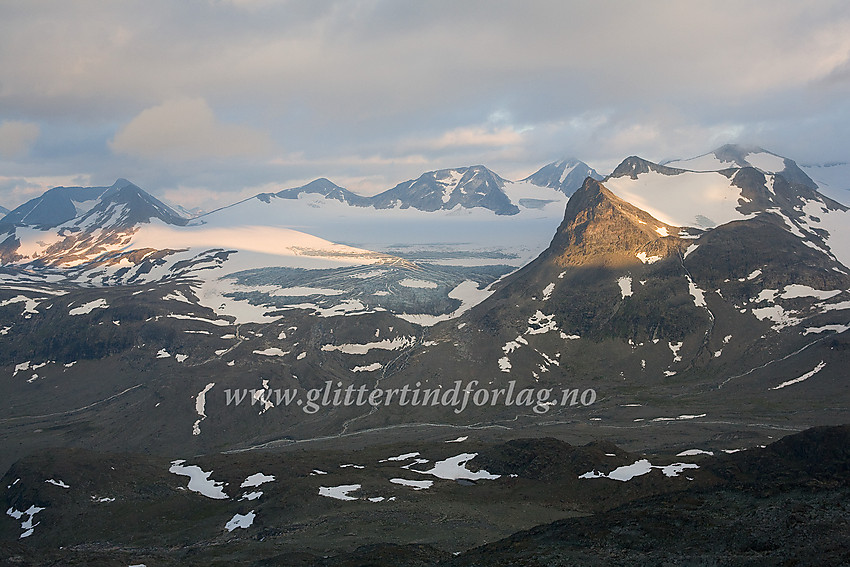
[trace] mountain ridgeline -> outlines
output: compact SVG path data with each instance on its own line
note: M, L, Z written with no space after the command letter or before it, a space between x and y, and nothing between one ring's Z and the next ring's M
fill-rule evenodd
M658 164L632 155L604 178L577 161L554 162L522 181L510 182L482 166L429 172L372 197L362 197L323 178L301 187L266 193L188 220L124 179L109 187L53 189L6 214L0 222L0 387L7 410L0 420L0 472L5 470L0 555L16 564L128 564L458 565L630 564L694 562L811 565L847 563L847 443L850 401L846 370L850 360L850 213L791 160L758 148L725 146L702 156Z
M635 157L626 158L610 176L586 175L567 201L561 190L579 164L558 162L539 170L536 181L510 182L480 166L428 173L371 198L360 197L322 178L298 189L266 194L188 222L126 180L105 188L57 188L11 212L4 218L2 313L0 364L12 379L0 385L0 393L28 415L55 414L73 443L139 450L192 446L201 451L405 423L533 425L538 414L525 407L475 403L466 409L380 405L329 407L317 415L281 408L271 420L272 401L260 412L255 403L227 408L224 391L318 388L327 383L361 386L450 388L461 378L494 388L592 389L599 397L586 407L544 406L550 417L616 426L683 415L770 423L783 418L827 424L834 415L835 400L847 399L844 375L850 326L850 225L847 207L818 193L811 181L798 182L794 162L758 149L726 149L689 162L657 164ZM347 245L279 226L282 210L300 222L328 207L347 222L365 212L361 227L396 222L393 228L427 227L429 239L451 227L453 239L477 237L475 250L398 246L399 231L389 232L380 251ZM549 231L529 262L511 267L509 253L482 246L503 233L526 234L533 225ZM126 403L159 407L156 420L147 411L125 415L121 405L92 404L118 393ZM31 395L58 384L74 384L74 394L61 401ZM92 436L124 418L134 433ZM71 411L83 407L89 427L77 430ZM208 385L203 409L195 401ZM37 443L51 443L50 435L37 435Z

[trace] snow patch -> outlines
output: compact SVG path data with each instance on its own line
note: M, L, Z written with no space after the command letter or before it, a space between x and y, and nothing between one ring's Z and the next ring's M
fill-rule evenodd
M618 278L617 282L620 289L622 299L633 295L632 286L632 278L629 276L624 276L619 278Z
M433 484L433 481L429 480L411 480L399 478L393 478L389 480L391 483L413 488L415 490L422 490L430 488Z
M640 252L635 255L642 263L647 264L652 264L658 261L662 260L662 256L649 256L644 252ZM684 256L687 257L687 251ZM697 245L691 245L695 247L699 245Z
M246 529L252 525L255 518L255 513L253 510L244 515L236 513L231 520L225 525L225 528L229 533L238 528Z
M343 485L331 487L319 487L319 495L322 496L337 499L337 500L350 501L358 500L358 498L350 496L349 493L359 490L362 485L358 484L354 484L350 485Z
M281 357L286 355L290 353L290 351L284 351L279 348L275 347L271 347L263 350L253 350L253 354L272 357L273 356L277 357Z
M100 298L86 303L78 307L69 310L69 315L76 316L86 314L88 314L95 309L105 309L109 307L109 306L105 299Z
M779 385L775 387L771 388L771 390L777 390L788 386L794 384L799 383L808 379L816 374L826 366L825 361L820 361L814 369L799 377L789 381L784 382Z
M248 477L241 483L240 488L249 488L258 487L266 483L275 481L276 479L274 475L266 475L260 472L258 472Z
M363 366L356 366L350 370L353 372L373 372L381 369L384 366L380 363L376 362L371 364Z
M665 476L670 477L677 477L684 469L694 469L699 468L697 464L681 463L676 463L664 466L654 466L648 459L640 459L632 464L619 467L607 474L602 473L595 470L582 474L578 478L582 479L607 478L623 482L626 482L636 477L648 474L653 469L660 469Z
M371 350L375 349L384 350L398 350L413 346L416 342L416 337L412 336L400 336L393 339L385 339L381 341L362 344L349 344L335 345L327 344L322 346L321 350L325 352L339 351L345 354L356 355L365 355Z
M216 383L209 383L196 395L195 406L196 412L200 418L193 423L193 435L200 435L200 423L207 417L205 414L205 396Z
M491 480L500 478L500 475L491 474L485 470L481 470L474 472L467 469L466 464L477 456L477 453L463 453L444 460L436 462L432 468L426 471L411 469L418 473L431 475L441 479L456 480L460 479L473 480Z
M183 465L184 460L176 460L171 463L169 471L174 474L190 477L187 487L190 491L196 492L212 499L226 499L230 498L223 491L224 483L211 480L212 471L206 472L202 470L199 466L193 465L187 466Z

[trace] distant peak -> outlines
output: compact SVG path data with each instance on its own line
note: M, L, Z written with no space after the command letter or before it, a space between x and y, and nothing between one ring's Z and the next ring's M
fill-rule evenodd
M724 144L711 152L716 154L721 153L741 153L745 154L752 153L772 153L756 145L738 144Z
M636 179L639 174L651 172L652 171L666 175L675 175L682 172L682 170L658 164L636 156L630 156L618 165L609 177L614 178L627 176Z
M109 189L121 189L130 186L135 186L134 184L125 178L118 178Z

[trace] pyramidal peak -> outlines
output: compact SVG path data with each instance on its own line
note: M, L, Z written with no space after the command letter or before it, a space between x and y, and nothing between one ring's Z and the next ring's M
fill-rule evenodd
M660 259L679 251L680 241L676 237L680 232L679 227L660 221L645 211L618 197L600 182L588 177L582 187L574 193L567 205L564 219L545 255L553 257L558 265L626 265L636 263L639 259L645 263L647 258Z
M542 187L553 188L569 196L582 187L585 179L589 177L598 180L602 179L601 175L585 163L575 158L566 158L548 164L529 176L521 180Z

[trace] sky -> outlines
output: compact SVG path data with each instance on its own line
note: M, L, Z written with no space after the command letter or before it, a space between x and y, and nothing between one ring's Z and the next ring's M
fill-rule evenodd
M56 185L109 185L122 176L169 203L209 210L255 194L298 186L321 176L367 196L434 169L484 164L507 179L523 179L550 161L578 157L605 175L630 154L654 161L697 156L726 143L754 144L802 163L850 162L850 4L844 0L579 1L225 0L140 0L0 1L0 205L10 209Z

